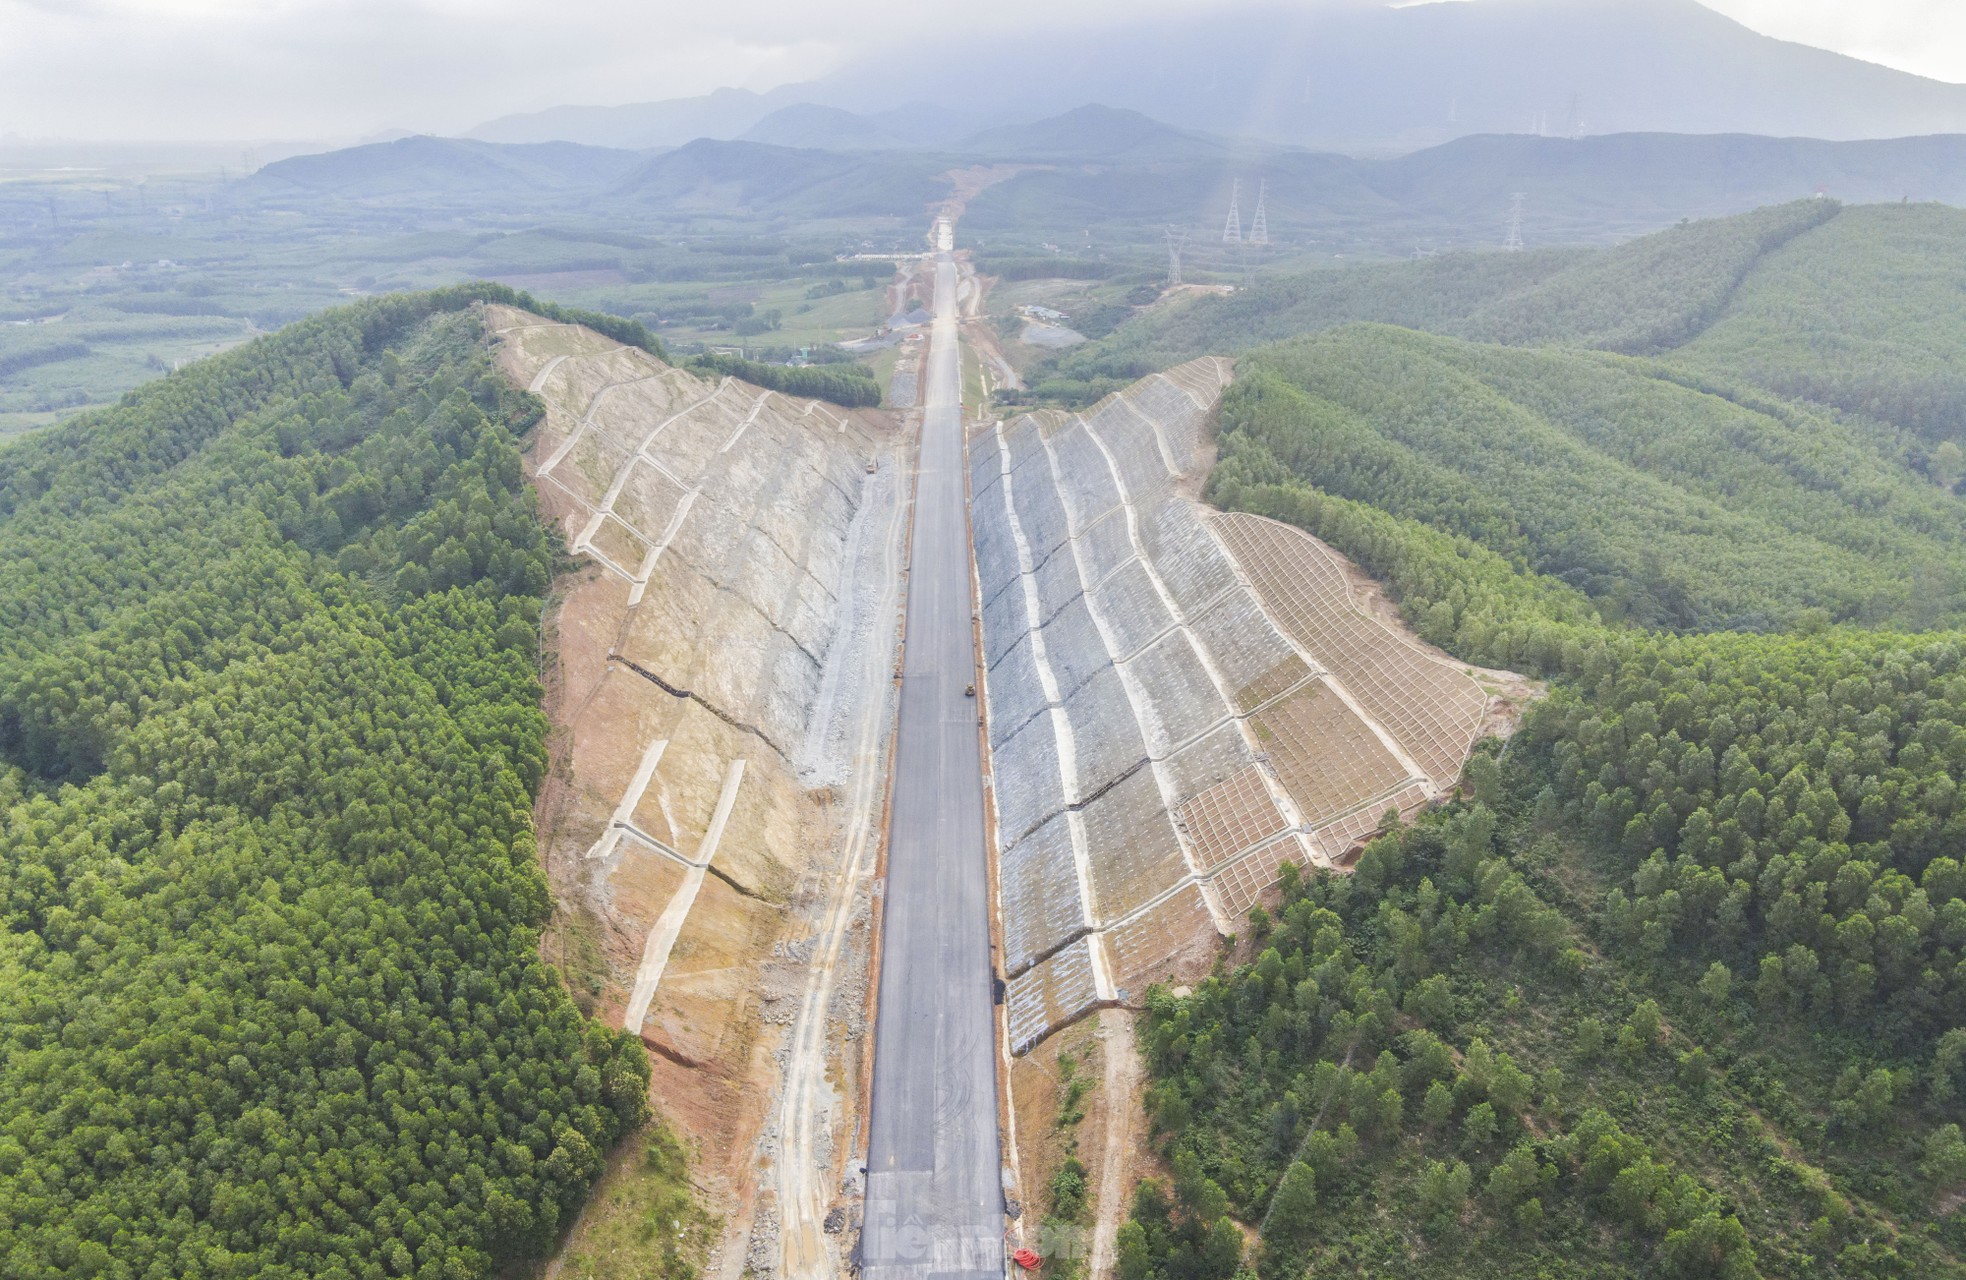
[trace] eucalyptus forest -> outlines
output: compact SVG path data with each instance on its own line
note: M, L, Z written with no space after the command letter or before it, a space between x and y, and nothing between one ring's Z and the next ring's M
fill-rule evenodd
M382 300L326 314L132 393L112 409L0 452L0 1010L0 1271L13 1278L471 1277L546 1248L583 1197L611 1144L645 1118L648 1065L637 1041L588 1021L536 949L547 902L530 826L546 757L537 660L541 603L562 552L533 512L516 442L536 410L492 368L469 291Z
M1117 1265L1126 1280L1224 1280L1252 1261L1258 1273L1519 1276L1937 1276L1966 1272L1958 1199L1966 1184L1966 804L1966 652L1958 480L1930 461L1957 434L1756 392L1757 369L1708 359L1700 369L1595 351L1507 349L1380 326L1350 326L1253 350L1224 409L1210 500L1308 528L1382 580L1421 635L1469 662L1530 672L1549 683L1512 740L1475 757L1458 800L1405 827L1389 821L1346 875L1293 875L1200 988L1151 994L1142 1039L1154 1082L1145 1101L1169 1174L1140 1184Z

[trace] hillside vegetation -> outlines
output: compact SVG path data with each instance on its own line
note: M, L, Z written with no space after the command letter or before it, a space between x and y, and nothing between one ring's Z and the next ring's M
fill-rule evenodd
M1571 583L1618 619L1677 630L1768 629L1819 620L1926 626L1966 618L1966 504L1910 469L1902 439L1771 400L1682 382L1665 366L1606 354L1482 346L1383 326L1352 326L1263 348L1248 357L1224 408L1224 425L1259 443L1292 474L1329 491L1478 540L1518 565Z
M1049 393L1074 400L1098 391L1112 379L1135 377L1202 354L1237 354L1283 338L1360 321L1386 323L1493 344L1579 347L1655 356L1696 373L1904 427L1932 443L1966 439L1966 383L1956 369L1966 354L1966 313L1958 304L1966 279L1966 211L1938 205L1845 207L1814 199L1677 227L1611 249L1451 255L1415 262L1270 277L1229 295L1205 296L1148 309L1100 341L1075 350L1039 376Z
M532 842L531 801L546 764L537 659L539 610L559 554L525 490L516 438L537 411L493 370L467 292L384 300L325 314L150 386L118 405L0 452L0 1223L0 1271L11 1277L472 1277L545 1249L587 1189L609 1144L646 1118L647 1061L635 1040L585 1020L536 947L548 900Z
M1765 258L1714 323L1674 355L1676 360L1701 370L1722 370L1781 394L1899 423L1928 437L1966 442L1966 242L1966 210L1931 204L1852 209L1809 236Z
M1287 878L1277 912L1253 911L1245 940L1192 993L1152 992L1143 1029L1152 1128L1172 1176L1140 1184L1118 1242L1123 1280L1226 1280L1247 1265L1268 1279L1313 1274L1578 1277L1966 1276L1966 810L1957 785L1966 765L1966 506L1934 470L1941 453L1889 399L1897 378L1946 342L1947 248L1935 242L1933 279L1912 265L1919 235L1943 241L1951 212L1888 208L1717 229L1688 228L1630 248L1629 271L1700 286L1657 289L1634 327L1563 279L1617 282L1607 253L1531 274L1515 316L1562 315L1551 296L1574 297L1575 336L1640 351L1655 319L1719 309L1707 333L1740 337L1646 359L1578 345L1503 346L1370 323L1327 328L1250 351L1224 404L1210 500L1304 526L1383 581L1422 636L1471 662L1532 672L1551 682L1507 747L1476 756L1459 798L1404 830L1391 820L1347 874ZM1749 388L1823 331L1794 300L1866 293L1848 327L1910 343L1900 364L1870 345L1871 397L1847 415ZM1864 237L1897 246L1862 262ZM1664 250L1699 244L1691 266Z
M1286 881L1279 913L1252 912L1247 950L1190 994L1151 993L1143 1041L1154 1080L1147 1109L1174 1176L1141 1184L1118 1242L1125 1280L1225 1280L1251 1260L1264 1277L1338 1273L1500 1277L1933 1276L1966 1274L1965 1179L1966 878L1957 859L1966 828L1954 781L1966 764L1966 635L1822 630L1810 634L1677 636L1608 622L1585 596L1471 537L1327 492L1275 447L1289 441L1276 416L1250 412L1248 390L1225 419L1214 501L1298 523L1339 546L1387 583L1424 636L1471 660L1532 670L1554 681L1507 752L1471 764L1466 799L1373 841L1351 875ZM1237 1222L1257 1231L1253 1255Z

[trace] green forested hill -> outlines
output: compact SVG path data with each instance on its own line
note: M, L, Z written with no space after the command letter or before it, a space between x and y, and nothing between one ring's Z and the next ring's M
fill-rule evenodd
M1222 414L1211 501L1295 523L1330 541L1385 583L1423 636L1470 661L1533 672L1551 683L1507 748L1477 754L1459 799L1371 842L1352 874L1287 880L1278 913L1254 911L1241 947L1192 993L1151 992L1141 1034L1152 1078L1146 1108L1173 1177L1141 1184L1118 1242L1121 1280L1226 1280L1247 1265L1269 1280L1312 1274L1556 1279L1966 1276L1966 800L1966 588L1962 501L1920 471L1932 455L1910 432L1777 399L1727 375L1603 352L1480 345L1381 325L1352 325L1261 348L1244 358Z
M524 488L516 439L534 410L497 377L464 292L380 301L322 315L135 392L118 406L0 452L0 1272L9 1277L470 1277L543 1248L597 1173L603 1149L646 1114L647 1063L635 1042L584 1020L535 949L547 898L532 842L531 798L546 761L537 676L537 618L557 553Z
M1966 442L1966 210L1936 204L1872 206L1847 210L1819 230L1768 256L1747 279L1716 322L1673 356L1676 361L1701 370L1720 370L1776 392L1899 423L1931 438Z
M1611 249L1447 255L1435 259L1259 279L1235 293L1166 302L1033 373L1042 391L1075 399L1201 354L1240 354L1268 342L1358 321L1386 323L1489 343L1590 348L1656 356L1701 375L1905 427L1933 445L1966 442L1966 211L1936 204L1851 206L1811 200L1669 229ZM1966 461L1949 453L1936 472L1956 482L1966 473Z
M1248 357L1224 408L1224 427L1258 443L1295 478L1477 540L1515 562L1576 586L1612 616L1673 630L1771 629L1817 619L1924 626L1966 619L1966 504L1910 468L1915 448L1888 430L1842 422L1764 397L1693 384L1667 366L1608 354L1477 345L1384 326L1351 326L1263 348Z
M1547 250L1523 254L1458 253L1417 261L1263 278L1229 295L1207 295L1147 311L1112 335L1061 360L1056 373L1066 380L1136 377L1202 354L1238 354L1262 343L1357 321L1388 323L1480 341L1521 345L1558 344L1645 354L1668 349L1698 334L1719 315L1743 278L1772 250L1836 217L1841 206L1812 199L1732 217L1689 223L1608 249Z
M1729 218L1685 224L1596 253L1532 287L1488 301L1441 331L1476 340L1514 345L1568 345L1640 354L1670 350L1702 331L1715 319L1742 281L1772 252L1841 215L1841 207L1827 200L1810 200L1766 208Z

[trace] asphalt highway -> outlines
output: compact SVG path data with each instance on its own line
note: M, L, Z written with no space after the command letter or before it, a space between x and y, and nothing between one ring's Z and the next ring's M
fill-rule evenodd
M969 535L965 499L955 268L947 223L940 225L911 555L905 650L890 818L862 1262L868 1280L995 1278L1004 1274L1003 1217L978 704L964 689L976 680L971 611Z

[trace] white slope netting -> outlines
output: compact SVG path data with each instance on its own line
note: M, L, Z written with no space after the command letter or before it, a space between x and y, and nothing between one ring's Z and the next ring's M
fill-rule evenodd
M1433 791L1407 760L1444 783L1457 774L1486 701L1477 685L1355 608L1336 564L1266 528L1226 525L1181 491L1208 455L1207 419L1230 373L1227 361L1202 360L1146 381L1082 415L1031 415L978 435L970 446L975 531L999 827L1001 886L1013 1045L1019 1052L1101 1001L1102 972L1121 988L1154 980L1219 928L1233 928L1274 882L1281 862L1332 862L1372 833L1387 807L1411 814Z

